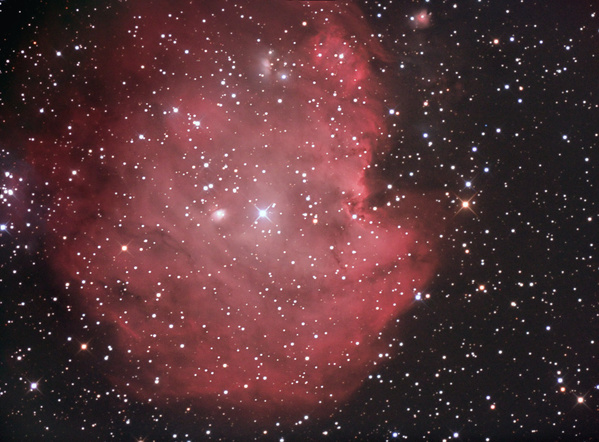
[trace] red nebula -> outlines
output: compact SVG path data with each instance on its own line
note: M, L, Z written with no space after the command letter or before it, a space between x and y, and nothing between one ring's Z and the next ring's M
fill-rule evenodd
M47 92L52 109L39 116L39 131L28 143L29 159L50 184L54 197L49 222L48 256L84 312L113 329L114 370L106 375L138 398L164 404L177 400L195 401L207 408L225 406L266 416L293 416L325 410L345 400L358 388L387 344L380 339L385 327L413 304L414 293L428 283L436 267L432 243L439 222L423 218L435 203L413 193L389 190L371 166L389 147L386 125L385 86L370 61L387 58L353 4L290 2L240 2L236 4L138 1L119 6L112 19L97 12L99 23L41 44L60 89ZM81 44L81 50L72 50L71 36ZM51 56L59 45L61 57Z
M412 18L412 23L414 28L421 29L425 29L431 26L431 15L429 11L425 9L421 9Z

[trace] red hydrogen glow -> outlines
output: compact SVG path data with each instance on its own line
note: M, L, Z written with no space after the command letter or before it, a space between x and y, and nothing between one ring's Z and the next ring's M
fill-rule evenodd
M413 303L413 294L430 280L436 263L431 244L436 222L418 217L434 204L410 192L380 194L381 181L370 171L374 158L388 150L384 85L371 61L386 58L355 6L337 3L281 2L208 2L199 6L177 1L154 2L145 0L122 5L112 14L98 12L95 25L54 34L39 47L53 56L38 70L40 78L50 70L61 88L43 92L47 110L37 116L37 134L28 140L29 159L52 187L54 199L49 225L48 256L85 313L114 329L115 360L110 379L139 398L165 404L174 399L196 401L209 408L217 404L258 413L288 415L323 409L348 399L379 358L382 330Z

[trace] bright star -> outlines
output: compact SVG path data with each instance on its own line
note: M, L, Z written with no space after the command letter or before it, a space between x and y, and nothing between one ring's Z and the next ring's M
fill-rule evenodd
M255 223L257 223L259 219L264 218L272 222L268 216L268 210L275 204L272 204L267 207L268 208L263 209L257 208L259 207L255 206L258 211L258 216L254 222Z
M461 198L457 197L457 198L460 202L460 208L458 211L458 213L462 211L463 210L468 210L471 212L478 218L478 214L471 208L472 204L474 204L470 202L474 199L477 194L473 194L469 199L462 200Z

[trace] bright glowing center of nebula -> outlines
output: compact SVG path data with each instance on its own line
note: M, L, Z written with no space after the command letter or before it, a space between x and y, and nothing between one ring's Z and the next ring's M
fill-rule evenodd
M110 378L139 397L161 402L182 398L246 409L298 413L347 400L379 357L382 329L413 303L415 292L427 282L433 271L429 229L417 215L422 199L391 189L375 174L374 156L385 154L388 144L384 87L370 61L383 56L355 7L335 3L257 2L236 6L220 2L195 8L184 2L141 2L125 6L111 22L76 34L82 50L73 50L69 39L51 67L64 85L61 94L50 98L55 115L30 145L31 159L54 182L55 210L50 221L52 238L49 255L86 312L100 322L114 327L116 362Z

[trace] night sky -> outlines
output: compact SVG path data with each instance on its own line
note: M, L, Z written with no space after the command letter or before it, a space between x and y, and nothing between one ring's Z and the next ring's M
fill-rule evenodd
M0 0L0 440L299 440L599 440L599 261L594 251L599 241L598 147L599 137L599 19L592 1L324 1Z

